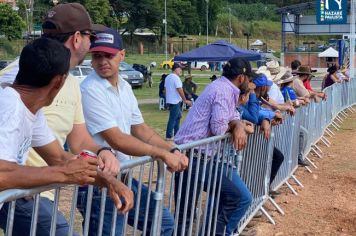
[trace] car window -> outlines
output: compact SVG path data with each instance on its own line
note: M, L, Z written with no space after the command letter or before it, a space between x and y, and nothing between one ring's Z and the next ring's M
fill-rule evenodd
M86 76L90 74L93 70L93 68L89 67L82 67L81 69L83 77L84 76Z
M124 62L121 62L119 68L120 71L130 71L134 70L130 65Z
M74 76L81 76L80 72L78 67L76 67L72 69L71 68L70 73Z

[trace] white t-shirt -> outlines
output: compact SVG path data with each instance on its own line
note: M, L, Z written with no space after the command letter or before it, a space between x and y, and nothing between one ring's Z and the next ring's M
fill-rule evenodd
M91 72L81 84L82 100L84 115L88 130L98 145L105 146L109 146L99 133L110 128L117 127L124 133L131 134L131 126L144 123L144 120L138 106L138 104L131 87L128 82L120 78L116 88L111 85L109 81L100 77L95 72ZM116 155L121 161L128 160L129 156L116 150Z
M49 128L48 128L46 120L41 109L35 115L26 107L17 91L10 87L0 90L0 112L1 110L0 119L0 159L16 163L20 165L24 165L27 157L27 153L30 147L38 147L46 145L54 141L56 139Z
M179 94L177 90L177 88L182 88L182 83L180 79L176 74L172 73L166 77L165 82L166 99L166 103L171 104L177 104L182 101L182 99Z
M278 104L282 104L285 103L284 100L283 94L281 92L279 87L273 82L273 83L269 91L268 92L268 96L278 103Z

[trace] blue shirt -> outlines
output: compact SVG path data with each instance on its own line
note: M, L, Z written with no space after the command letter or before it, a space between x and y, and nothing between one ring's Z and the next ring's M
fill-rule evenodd
M295 91L293 90L294 89L288 86L286 86L282 88L281 91L283 95L285 102L289 101L293 101L297 99L297 97Z
M252 122L254 124L260 125L264 119L270 121L274 118L275 114L275 112L267 108L261 107L261 105L256 96L254 93L251 93L249 97L249 101L245 105L238 107L241 111L241 115L242 119Z

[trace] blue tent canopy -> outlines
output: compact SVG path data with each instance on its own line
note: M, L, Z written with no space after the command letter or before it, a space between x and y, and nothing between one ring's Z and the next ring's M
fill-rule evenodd
M258 53L252 51L239 48L223 40L219 40L205 46L200 47L174 57L174 61L210 61L214 62L221 61L227 61L232 58L238 57L243 58L250 61L257 60L261 60L261 55Z

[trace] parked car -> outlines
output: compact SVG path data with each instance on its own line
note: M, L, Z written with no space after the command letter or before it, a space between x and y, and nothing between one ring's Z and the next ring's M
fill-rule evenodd
M263 51L261 49L257 48L251 48L249 49L255 52L260 53Z
M276 51L271 48L269 48L268 50L267 48L267 53L275 53Z
M171 58L171 59L163 61L160 65L161 68L166 69L170 69L172 68L174 63L173 58Z
M204 71L208 69L209 69L209 65L208 62L199 62L195 61L197 62L192 62L191 64L191 68L194 69L198 69L202 71Z
M298 50L296 51L303 52L307 51L307 47L305 46L300 46L296 49Z
M152 62L147 66L140 64L133 64L133 66L132 67L137 71L141 72L143 75L144 79L144 83L148 82L149 87L152 87L153 82L152 77L152 73L151 69L155 67L156 67L156 62Z
M80 84L86 77L86 76L90 74L93 70L94 69L90 66L79 65L72 69L70 71L71 74L80 81Z
M133 87L142 87L142 86L144 82L144 77L142 73L138 71L135 70L132 66L125 62L120 62L120 66L119 68L120 72L120 76L124 79Z
M0 70L1 70L8 66L11 62L6 60L0 60Z

